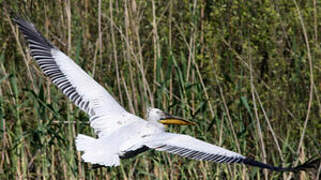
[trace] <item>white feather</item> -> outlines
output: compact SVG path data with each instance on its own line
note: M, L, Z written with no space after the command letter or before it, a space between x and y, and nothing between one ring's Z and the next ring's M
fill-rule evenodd
M51 49L52 56L55 60L61 71L75 88L77 92L84 100L89 102L89 106L88 110L84 109L90 116L91 127L93 127L99 136L111 134L114 130L115 131L122 126L132 122L136 120L141 120L141 119L127 112L104 88L95 81L86 73L72 60L62 52L56 49Z
M235 162L239 160L245 159L245 157L237 153L205 142L192 137L191 136L171 133L164 132L162 133L153 135L147 138L146 139L144 144L150 148L161 151L165 151L182 156L186 157L200 160L204 160L204 159L213 161L218 162Z
M119 166L120 164L120 160L118 155L116 151L111 151L114 149L110 147L109 148L98 139L93 138L82 134L79 134L76 138L76 147L77 151L81 151L85 153L82 155L82 159L86 162L89 162L93 164L98 164L108 166Z

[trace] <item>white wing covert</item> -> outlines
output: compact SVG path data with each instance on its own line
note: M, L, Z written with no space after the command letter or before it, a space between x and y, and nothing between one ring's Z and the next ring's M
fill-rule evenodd
M18 25L29 45L31 55L35 60L45 75L50 78L53 83L77 106L89 115L91 127L95 129L96 133L100 136L106 133L110 133L128 122L129 119L139 119L139 118L127 112L106 90L84 71L71 59L66 55L54 46L44 37L37 31L33 24L25 21L22 19L18 18L14 20Z
M295 167L278 167L260 162L250 158L245 157L240 154L228 150L205 142L197 139L190 136L178 134L170 133L161 133L161 134L150 136L147 141L145 141L144 145L155 150L164 151L175 154L185 157L198 160L210 161L218 163L240 163L252 166L269 169L275 171L294 171L303 170L307 168L311 168L314 163L319 161L318 159Z
M225 149L205 142L192 137L191 136L171 133L163 133L151 136L149 140L144 144L148 147L159 151L164 151L175 154L192 159L209 161L221 163L239 163L246 159L245 157L239 154Z

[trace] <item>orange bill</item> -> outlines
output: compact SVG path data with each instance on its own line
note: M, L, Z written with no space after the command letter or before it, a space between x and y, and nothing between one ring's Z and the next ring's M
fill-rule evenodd
M179 118L171 116L172 117L167 117L158 121L161 123L167 125L173 124L174 125L195 125L195 123Z

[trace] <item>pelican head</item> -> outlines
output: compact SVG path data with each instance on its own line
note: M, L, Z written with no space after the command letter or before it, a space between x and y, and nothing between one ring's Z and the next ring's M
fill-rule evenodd
M166 125L170 124L183 125L194 125L194 123L183 119L169 114L157 108L150 108L150 106L147 110L147 120L149 121L158 122Z

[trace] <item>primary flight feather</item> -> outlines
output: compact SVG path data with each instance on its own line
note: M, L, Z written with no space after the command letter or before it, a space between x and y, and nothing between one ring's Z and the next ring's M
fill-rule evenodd
M33 24L26 21L20 18L15 18L14 20L27 41L29 46L31 55L45 75L49 77L54 84L77 106L89 115L90 119L90 126L94 129L99 138L95 138L80 134L76 138L76 149L83 152L82 159L86 162L107 166L116 166L120 165L120 159L132 157L140 153L150 149L172 153L181 156L198 160L202 160L223 163L241 163L277 171L292 171L301 170L312 167L310 162L303 165L291 168L277 167L259 162L248 158L238 153L210 144L187 135L171 133L166 132L163 124L192 124L191 122L172 116L156 108L149 108L147 121L128 112L99 84L94 80L71 59L52 44L37 31Z

